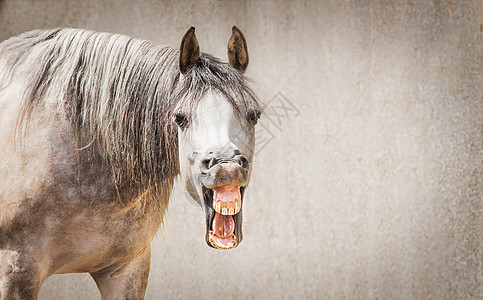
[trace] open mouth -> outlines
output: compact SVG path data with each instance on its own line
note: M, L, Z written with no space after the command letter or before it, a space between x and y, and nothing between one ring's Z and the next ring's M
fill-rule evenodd
M203 190L204 198L207 209L206 218L207 216L207 241L210 246L217 249L231 249L237 247L241 240L242 204L242 200L244 188L236 185L225 185L213 188L207 188L203 186Z

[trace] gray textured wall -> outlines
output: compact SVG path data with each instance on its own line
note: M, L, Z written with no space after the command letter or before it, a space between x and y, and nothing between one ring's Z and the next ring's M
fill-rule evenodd
M190 25L196 26L201 49L224 59L231 26L237 23L247 37L251 61L247 75L254 80L254 88L268 107L259 136L265 143L256 156L254 172L245 203L245 240L237 250L225 252L209 249L203 241L202 211L185 200L181 188L177 188L163 227L155 238L147 299L226 298L253 299L479 299L483 298L482 145L482 5L480 1L238 1L163 2L159 1L10 1L0 0L0 40L30 29L63 26L118 32L178 47L182 35ZM40 299L98 299L99 295L93 281L86 275L55 275L42 287ZM288 100L294 106L279 120L272 113L283 114L280 104Z

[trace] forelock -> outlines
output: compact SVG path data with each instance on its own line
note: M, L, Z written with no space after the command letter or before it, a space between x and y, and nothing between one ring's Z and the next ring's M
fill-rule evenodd
M208 91L222 94L232 106L239 117L243 116L246 112L252 109L260 109L257 98L252 90L247 84L247 80L243 74L230 66L207 54L202 54L197 63L185 74L181 76L173 96L175 100L172 102L177 103L175 111L183 113L190 117L194 115L197 107L202 99Z

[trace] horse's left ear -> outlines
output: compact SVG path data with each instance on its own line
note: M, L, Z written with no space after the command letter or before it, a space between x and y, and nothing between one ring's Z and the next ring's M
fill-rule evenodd
M228 43L228 51L227 51L229 63L231 66L243 73L246 69L249 61L247 45L245 38L242 32L234 25L232 28L232 34Z
M191 66L193 66L198 60L200 56L199 44L195 35L195 28L192 26L185 34L182 39L180 47L179 69L182 74L185 74Z

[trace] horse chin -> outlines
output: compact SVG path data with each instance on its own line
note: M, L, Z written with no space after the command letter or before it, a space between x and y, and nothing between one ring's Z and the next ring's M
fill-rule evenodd
M236 248L241 242L243 238L242 229L242 206L245 187L239 187L240 205L236 212L222 209L220 211L220 207L214 208L214 201L213 201L216 190L202 186L206 220L206 234L205 239L207 244L212 248L226 250Z

